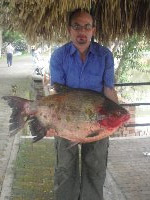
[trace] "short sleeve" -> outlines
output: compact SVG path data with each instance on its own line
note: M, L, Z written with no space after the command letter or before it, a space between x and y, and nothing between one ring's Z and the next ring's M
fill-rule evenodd
M63 68L63 52L60 48L56 50L55 50L51 56L50 61L50 71L51 81L51 85L56 82L61 84L65 84L65 74Z
M112 54L109 50L105 58L106 59L105 62L105 68L103 78L104 82L104 86L111 88L115 87L114 86L114 59Z

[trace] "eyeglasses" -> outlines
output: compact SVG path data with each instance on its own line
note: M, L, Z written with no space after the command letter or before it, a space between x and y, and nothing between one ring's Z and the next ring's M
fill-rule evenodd
M86 24L83 26L82 26L78 24L75 24L71 25L72 29L75 30L82 30L83 27L84 29L84 30L88 31L92 30L93 26L90 24Z

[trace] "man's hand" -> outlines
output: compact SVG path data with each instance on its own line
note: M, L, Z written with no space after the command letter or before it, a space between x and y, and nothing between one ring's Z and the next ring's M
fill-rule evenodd
M57 135L57 131L56 133L55 129L51 129L51 127L47 132L45 136L46 137L52 137Z
M118 103L118 98L116 90L113 88L104 87L104 95L108 98L116 103Z

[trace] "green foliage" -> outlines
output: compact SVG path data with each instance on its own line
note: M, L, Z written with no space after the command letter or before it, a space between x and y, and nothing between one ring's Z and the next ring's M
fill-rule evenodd
M143 36L133 35L132 37L128 37L123 41L119 42L117 41L113 52L118 65L116 69L115 75L116 81L117 83L121 83L130 82L130 83L137 82L145 82L150 80L150 74L149 76L150 68L149 70L150 60L150 41L149 41ZM131 86L129 87L121 87L117 88L118 93L125 99L131 102L140 102L145 101L146 97L149 93L149 87L137 86L135 87Z
M132 37L128 37L123 41L119 42L119 44L118 46L113 53L114 53L114 57L116 58L118 62L118 66L116 70L116 81L121 83L126 82L130 82L133 74L132 71L132 70L136 69L137 70L145 70L146 66L144 63L142 65L141 60L144 51L150 50L150 48L149 41L146 40L144 36L133 35Z
M23 52L27 51L27 44L25 40L18 40L12 43L15 48L16 51L19 51Z
M4 44L5 42L10 43L14 42L15 41L22 40L23 38L23 37L20 33L12 31L6 30L8 31L4 31L2 35L3 40Z
M15 51L19 51L23 52L27 51L27 43L24 37L24 36L17 32L6 30L8 31L4 31L2 35L3 41L3 51L5 51L5 49L8 43L12 43L15 49Z

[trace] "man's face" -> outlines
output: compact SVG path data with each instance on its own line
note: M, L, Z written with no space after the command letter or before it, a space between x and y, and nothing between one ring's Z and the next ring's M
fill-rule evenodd
M71 21L71 25L68 29L72 42L76 45L75 46L79 47L85 45L83 46L88 46L90 43L91 39L95 32L95 27L93 27L93 22L92 17L87 13L85 12L77 14Z

